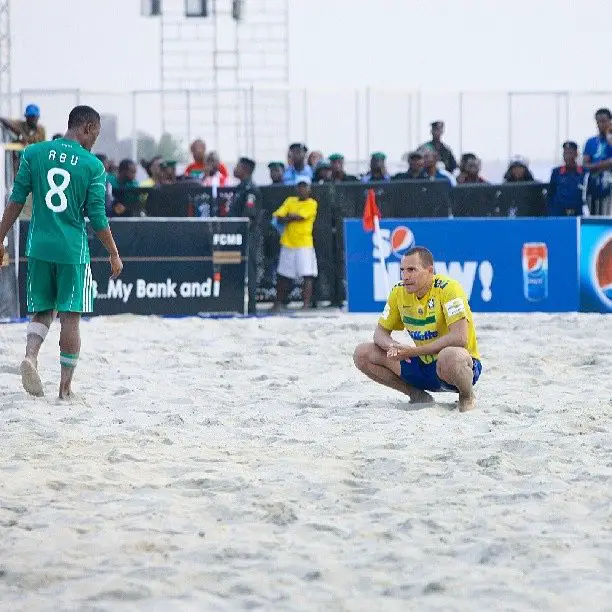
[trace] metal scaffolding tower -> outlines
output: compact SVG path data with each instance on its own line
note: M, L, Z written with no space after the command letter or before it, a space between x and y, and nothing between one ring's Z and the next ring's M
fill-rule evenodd
M0 0L0 116L6 117L11 115L11 51L10 28L10 21L9 0Z
M163 0L160 9L160 52L163 130L189 139L202 137L227 158L241 154L263 156L283 142L281 151L286 147L289 117L288 98L285 90L288 83L288 0L207 0L199 5L206 9L207 16L187 17L185 7L199 4L182 0Z

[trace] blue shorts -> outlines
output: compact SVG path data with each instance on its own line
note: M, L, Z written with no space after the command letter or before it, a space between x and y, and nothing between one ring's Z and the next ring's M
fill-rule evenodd
M420 358L416 357L408 361L404 360L400 361L401 369L401 378L408 384L416 389L438 392L446 391L451 392L459 392L456 387L445 382L438 377L436 368L438 362L424 363ZM482 365L479 360L473 358L473 363L472 367L473 373L473 386L478 380L482 370Z

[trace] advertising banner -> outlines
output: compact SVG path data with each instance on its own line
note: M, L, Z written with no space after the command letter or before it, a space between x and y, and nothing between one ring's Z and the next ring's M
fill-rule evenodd
M591 217L583 219L581 226L580 249L580 305L582 311L608 313L612 313L612 219L603 217Z
M115 280L109 278L110 267L105 249L93 232L89 237L94 298L94 315L106 315L129 313L151 315L190 315L212 313L233 313L244 314L246 310L246 285L248 241L248 219L145 219L112 219L111 226L124 266L121 276ZM25 289L27 274L27 260L24 256L28 222L22 221L19 278L21 316L25 316Z
M345 220L345 241L349 312L380 312L388 296L384 273L386 269L391 287L400 280L400 257L414 245L426 246L434 255L436 272L447 275L461 282L475 312L556 312L577 311L579 304L578 279L578 242L579 220L575 218L489 219L381 219L382 244L378 247L373 234L364 231L361 220ZM386 267L381 262L380 247Z

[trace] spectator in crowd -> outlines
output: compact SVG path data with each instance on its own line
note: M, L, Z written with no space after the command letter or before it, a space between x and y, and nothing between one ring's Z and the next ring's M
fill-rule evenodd
M55 140L63 138L63 134L59 133L57 133L53 135L52 140Z
M427 180L429 177L424 168L424 159L422 151L415 151L408 154L407 158L408 162L408 168L407 172L398 173L393 176L393 180Z
M362 176L361 181L366 183L378 181L390 181L390 176L386 169L386 155L381 152L376 152L371 155L370 164L370 172Z
M200 139L196 139L192 144L190 149L194 161L187 166L184 172L184 176L197 180L204 180L206 173L206 145L204 141ZM229 173L227 167L220 160L218 167L220 173L225 179L227 181L229 177Z
M306 153L309 151L305 144L301 143L294 143L290 145L288 153L289 165L284 174L283 179L285 185L293 185L297 184L298 179L306 178L309 179L309 184L312 180L313 174L312 168L306 164Z
M444 128L445 126L443 121L435 121L431 123L431 130L432 140L424 144L419 148L429 147L434 149L438 154L440 160L444 165L447 172L454 173L457 167L457 164L451 149L442 142L441 138L444 132Z
M510 160L508 168L503 178L505 183L518 182L533 182L534 178L528 166L528 160L520 156L516 156Z
M204 186L211 186L224 187L228 182L228 177L221 172L221 163L220 158L217 152L212 151L206 155L205 162L205 173L202 182Z
M176 171L177 167L177 160L165 160L165 167L163 171L164 179L164 184L173 184L177 183L178 179Z
M609 137L609 131L612 124L612 114L608 108L602 108L596 111L595 117L599 133L598 135L588 139L585 145L583 155L583 167L589 173L587 187L587 204L592 215L612 215L612 142Z
M150 188L162 185L166 182L166 174L167 164L164 162L163 157L158 155L154 157L149 161L141 160L141 164L147 173L148 178L140 182L140 187L146 188Z
M273 161L268 164L268 166L271 184L276 185L283 185L284 183L283 177L285 170L285 166L283 162L277 161Z
M454 177L444 169L444 165L440 163L438 151L428 145L420 149L423 156L424 165L424 169L428 179L433 181L436 180L445 180L454 185Z
M113 199L112 190L112 186L109 179L109 161L108 157L104 154L97 154L96 157L103 163L106 174L106 185L105 206L106 212L108 216L112 209Z
M339 153L334 153L329 156L329 160L331 164L332 172L332 180L335 182L356 182L359 180L356 176L345 173L344 163L345 159L343 155Z
M547 196L547 212L549 216L578 216L582 213L583 202L585 173L582 167L577 164L578 152L578 144L572 141L568 141L562 144L564 165L556 167L552 170Z
M315 169L314 174L313 183L323 183L332 182L332 167L330 162L326 160L321 160L317 165Z
M488 182L480 175L481 165L481 160L472 153L469 153L462 156L462 159L460 165L461 170L456 180L457 184L485 184Z
M314 172L319 164L324 158L322 152L318 151L312 151L308 156L307 160L307 164L309 165L312 170L314 176Z
M13 133L15 137L14 141L26 146L30 144L46 141L46 133L44 127L39 123L40 115L40 110L38 106L34 104L29 104L25 110L25 120L13 120L4 118L0 118L0 123Z
M289 196L273 214L273 218L284 225L280 241L281 245L277 275L276 300L273 308L273 312L278 312L286 301L294 281L301 277L303 281L302 291L303 297L303 308L308 310L312 305L314 280L318 273L316 254L314 249L313 230L318 204L310 195L311 180L307 177L299 177L297 181L297 196Z
M109 216L121 217L122 216L132 216L140 213L139 200L139 194L136 190L138 189L139 185L135 179L137 170L134 161L130 159L123 159L119 164L117 176L111 175L106 176L112 188L113 201Z
M261 240L260 221L262 201L260 191L253 181L253 175L256 165L251 158L242 157L238 161L234 171L234 177L240 181L234 193L230 207L229 215L233 217L249 217L248 268L248 314L256 314L256 296L257 280L261 250Z
M114 159L111 158L107 158L107 160L105 164L107 175L112 174L116 176L118 172L118 168L117 164Z

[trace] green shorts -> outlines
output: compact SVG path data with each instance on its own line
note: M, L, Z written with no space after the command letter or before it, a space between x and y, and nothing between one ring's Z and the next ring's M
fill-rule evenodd
M27 268L27 312L32 313L54 310L61 312L71 312L88 313L93 311L93 304L94 296L92 275L89 264L65 264L46 261L29 257Z

